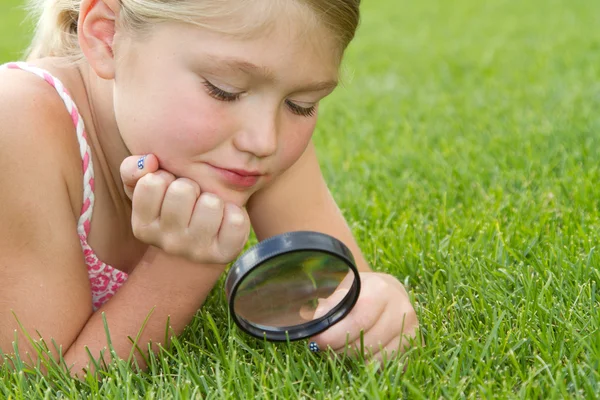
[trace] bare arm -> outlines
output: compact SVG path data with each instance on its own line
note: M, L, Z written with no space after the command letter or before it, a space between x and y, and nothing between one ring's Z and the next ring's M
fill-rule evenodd
M147 343L163 343L168 317L174 333L180 333L199 308L222 271L224 266L194 264L156 250L149 251L116 295L98 312L92 313L90 284L76 228L76 219L63 171L79 167L79 159L73 164L64 161L74 134L68 115L52 90L37 84L37 78L28 81L21 72L5 72L12 79L2 79L0 86L0 202L0 281L3 285L0 295L0 349L6 353L12 353L12 342L17 330L20 355L26 360L30 357L34 362L37 357L13 316L14 312L25 330L35 339L39 338L35 332L39 332L48 345L53 340L61 347L67 365L74 365L73 372L77 373L89 363L86 345L94 357L98 357L107 344L101 312L105 314L114 347L118 356L127 359L132 348L129 337L135 338L153 308L153 312L138 343L140 349L147 349ZM65 117L57 122L56 115ZM17 96L8 95L15 92L22 93ZM50 346L55 356L58 352Z
M136 345L147 355L148 343L165 345L165 339L169 340L171 336L180 334L201 306L223 270L224 266L212 265L200 265L178 258L170 256L158 249L152 248L134 270L127 281L119 290L114 297L89 318L78 337L63 356L67 365L72 366L75 373L88 365L89 359L86 346L96 360L104 350L104 360L109 361L110 357L107 350L107 339L104 327L103 314L110 331L112 345L119 358L127 359L132 349L132 341L142 332ZM136 351L134 355L139 365L145 367L143 357ZM169 322L169 337L165 337L167 330L167 322Z
M42 101L51 93L35 86L16 72L2 71L0 91L0 280L3 286L0 292L0 350L11 353L15 331L21 331L13 313L32 337L37 330L50 343L49 339L54 337L59 345L68 346L73 342L83 327L92 310L89 281L76 231L76 223L64 177L61 172L65 160L58 159L56 151L61 146L57 143L64 129L69 130L68 114L56 103ZM22 356L33 351L21 332L18 336L19 349ZM65 115L57 122L53 115Z

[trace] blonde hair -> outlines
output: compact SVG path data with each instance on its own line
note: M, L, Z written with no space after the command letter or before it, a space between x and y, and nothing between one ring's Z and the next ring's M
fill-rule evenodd
M237 35L242 35L250 32L263 25L265 21L253 24L247 21L238 27L225 23L235 19L227 18L236 15L248 15L247 10L262 6L257 12L264 20L274 17L273 11L277 9L276 5L297 5L311 11L316 22L327 28L339 45L341 55L354 37L359 21L359 0L187 0L118 0L121 6L120 16L118 24L134 33L145 33L153 24L169 21L176 21L194 24L215 31ZM29 60L52 56L57 57L67 57L77 59L81 57L77 35L79 13L81 0L29 0L29 9L37 22L32 42L26 53Z

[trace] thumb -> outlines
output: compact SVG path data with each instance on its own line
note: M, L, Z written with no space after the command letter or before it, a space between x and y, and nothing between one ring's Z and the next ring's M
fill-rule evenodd
M343 300L349 291L348 289L338 289L327 298L325 299L319 299L318 305L313 316L313 321L324 316ZM320 346L324 346L325 343L322 340L323 332L310 338L311 341L309 345L309 349L314 352L319 352Z
M159 163L157 157L152 154L141 156L132 156L125 158L120 167L120 171L121 179L123 183L125 192L130 199L132 199L133 191L139 179L146 175L146 174L156 172L159 167Z
M341 303L349 291L348 289L338 289L327 298L325 299L319 299L318 305L316 309L314 314L313 319L317 319L325 315L330 311L336 306Z

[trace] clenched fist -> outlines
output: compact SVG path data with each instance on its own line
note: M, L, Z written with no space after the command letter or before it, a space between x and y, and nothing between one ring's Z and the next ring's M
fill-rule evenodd
M121 165L120 171L125 191L132 201L132 227L135 237L144 243L155 246L172 255L183 257L194 262L206 264L226 264L234 260L244 247L250 231L249 218L245 210L232 203L227 203L214 194L203 192L197 183L187 178L177 178L167 171L159 169L159 163L154 155L143 156L133 156L126 158Z

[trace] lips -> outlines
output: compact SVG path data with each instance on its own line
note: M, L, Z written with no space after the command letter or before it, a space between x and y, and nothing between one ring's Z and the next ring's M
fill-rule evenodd
M250 171L242 169L235 169L223 168L219 167L209 164L212 169L229 185L238 188L243 188L245 189L250 188L255 185L258 181L264 174L256 171Z
M255 171L250 171L238 169L234 169L220 168L226 171L232 172L241 176L259 176L264 175L260 173Z

